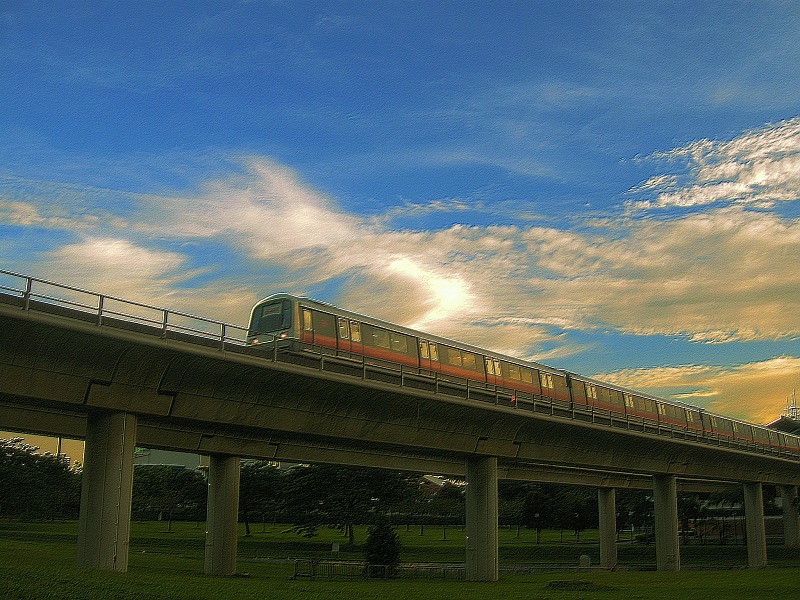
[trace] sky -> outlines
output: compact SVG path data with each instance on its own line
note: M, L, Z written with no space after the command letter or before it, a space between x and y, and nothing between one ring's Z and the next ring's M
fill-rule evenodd
M442 1L301 2L277 0L138 2L4 0L0 5L0 268L193 314L244 325L254 302L274 292L293 292L397 323L755 422L775 420L800 382L800 2Z

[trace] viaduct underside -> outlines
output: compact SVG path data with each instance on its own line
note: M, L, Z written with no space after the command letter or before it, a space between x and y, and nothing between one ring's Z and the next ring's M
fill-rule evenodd
M485 390L452 385L432 388L424 377L378 366L367 367L329 356L278 356L267 351L261 356L244 347L154 334L151 328L122 323L112 326L0 304L0 428L86 439L78 555L79 563L92 568L126 570L134 445L187 451L210 455L206 573L231 575L235 570L239 458L246 457L303 462L326 462L465 476L467 483L467 575L470 580L497 580L497 480L503 478L598 486L602 566L615 565L615 488L652 488L655 503L657 567L662 570L679 570L677 489L708 489L710 485L744 485L749 564L755 568L766 564L762 484L776 484L784 496L785 542L798 545L797 487L800 482L800 464L787 458L729 446L711 445L688 433L653 431L645 425L598 415L580 418L552 410L525 410L503 405Z

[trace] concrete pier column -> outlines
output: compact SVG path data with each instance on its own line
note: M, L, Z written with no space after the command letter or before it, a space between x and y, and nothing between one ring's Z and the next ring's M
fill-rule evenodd
M760 483L743 483L748 559L749 568L764 568L767 564L766 538L763 505L763 491Z
M616 513L615 488L598 488L599 529L600 547L600 566L606 568L614 568L617 563L616 520Z
M498 486L497 459L493 457L483 457L466 460L466 581L497 581L499 576L498 508Z
M680 555L678 533L679 525L678 518L676 480L673 475L653 475L653 488L655 523L656 560L658 571L680 571Z
M800 511L797 503L798 499L798 486L779 486L779 491L781 496L784 526L784 545L792 547L796 547L800 546Z
M133 476L133 459L136 437L136 415L120 412L88 413L86 432L79 521L77 563L82 568L127 572Z
M240 457L221 455L211 455L209 463L207 512L204 571L206 575L225 576L235 575L236 569L240 472Z

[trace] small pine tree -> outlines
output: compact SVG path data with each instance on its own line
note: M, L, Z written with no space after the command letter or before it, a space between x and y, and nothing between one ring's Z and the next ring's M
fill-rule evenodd
M386 520L381 520L369 527L364 550L366 560L369 565L377 565L391 567L395 567L400 561L400 554L401 544L399 538L393 526ZM394 570L390 568L386 572L387 577Z

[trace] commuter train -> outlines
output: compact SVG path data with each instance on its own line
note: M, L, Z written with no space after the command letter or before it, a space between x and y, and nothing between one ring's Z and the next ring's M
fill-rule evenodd
M685 438L778 453L800 459L800 437L715 414L694 406L668 401L533 362L525 361L340 309L330 304L288 294L274 294L257 303L252 310L248 334L248 344L294 352L306 350L337 356L343 360L395 368L440 382L470 386L513 407L540 411L544 408L552 414L638 429L645 432L665 433Z

